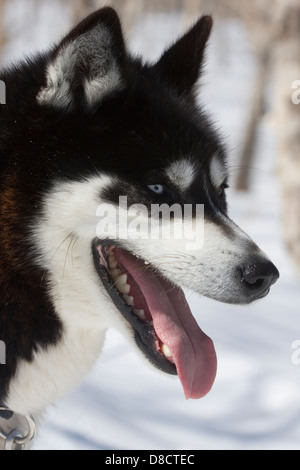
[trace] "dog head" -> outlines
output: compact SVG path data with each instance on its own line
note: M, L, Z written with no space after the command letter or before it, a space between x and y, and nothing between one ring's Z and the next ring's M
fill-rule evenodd
M104 8L88 17L48 53L22 66L28 75L26 92L16 113L15 135L11 140L16 162L20 166L18 178L24 188L28 185L30 196L24 195L26 239L36 263L43 271L49 296L56 312L65 328L70 325L102 331L113 326L126 334L151 362L163 371L179 375L187 397L197 398L206 394L211 387L216 374L216 357L212 342L201 330L192 316L181 288L185 286L201 294L222 302L245 304L264 297L278 277L278 270L247 235L228 218L225 192L228 182L226 155L221 139L196 99L197 82L202 71L206 45L212 28L212 17L204 16L181 38L163 53L157 63L149 64L131 56L126 48L118 16L112 8ZM182 207L188 206L192 209L185 221L182 237L162 237L160 231L164 221L159 213L155 220L159 221L157 236L116 237L116 227L122 230L128 227L128 207L138 209L141 217L135 227L149 220L150 209L162 205ZM197 216L196 207L203 207L204 235L199 246L188 247ZM115 209L107 217L106 224L99 224L99 206ZM170 225L173 229L183 217L171 211ZM126 197L126 207L120 203L120 197Z

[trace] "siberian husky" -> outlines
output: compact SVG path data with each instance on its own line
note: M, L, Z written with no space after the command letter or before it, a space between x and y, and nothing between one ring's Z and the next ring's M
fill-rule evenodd
M225 148L214 127L197 101L197 82L202 72L206 46L212 27L212 17L202 16L189 31L164 52L156 63L146 63L128 52L117 13L107 6L90 15L48 52L30 58L3 71L0 78L6 86L6 103L0 107L0 165L1 171L0 210L0 339L6 346L6 365L0 365L0 402L13 412L36 417L79 383L95 362L101 352L107 328L115 328L123 333L139 353L161 371L179 376L186 398L200 398L209 392L215 379L217 359L213 343L200 328L191 313L182 289L186 287L217 301L235 304L246 304L264 297L279 275L277 269L257 246L227 215L226 192L228 177ZM198 249L188 249L187 238L141 237L116 237L114 227L99 225L99 205L104 204L115 209L118 217L116 224L121 225L120 197L126 197L128 207L140 205L149 209L154 205L192 205L193 211L188 223L194 223L196 205L204 206L204 241Z

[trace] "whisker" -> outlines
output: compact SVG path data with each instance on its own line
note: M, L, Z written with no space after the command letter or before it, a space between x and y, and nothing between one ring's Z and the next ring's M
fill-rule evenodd
M62 282L63 282L65 275L65 271L67 260L69 253L70 250L73 242L73 237L72 237L69 243L65 257L63 269L62 278Z
M72 265L74 271L74 256L73 252L75 245L79 239L79 237L78 236L74 236L74 239L73 237L74 242L72 246L71 253Z
M51 263L58 252L59 250L68 239L73 236L72 232L66 236L59 245L50 259L50 263ZM47 271L45 269L41 277L40 286L42 287Z
M55 251L53 255L50 259L50 262L54 260L53 259L56 255L58 251L62 246L68 239L69 238L73 236L73 233L72 232L66 236L59 245Z

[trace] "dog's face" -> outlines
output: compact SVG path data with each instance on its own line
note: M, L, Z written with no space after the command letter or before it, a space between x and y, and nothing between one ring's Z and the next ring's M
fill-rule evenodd
M106 8L92 15L71 32L48 56L42 59L43 69L31 91L35 104L31 106L31 130L35 143L39 138L39 191L43 186L39 216L30 222L30 233L34 240L34 253L41 267L47 266L48 288L55 310L65 326L74 325L102 330L113 326L128 336L155 366L168 373L178 373L187 397L199 398L211 388L216 372L216 357L212 342L199 328L189 309L181 287L187 287L203 295L222 302L245 304L265 296L278 277L276 268L245 233L228 218L225 192L228 182L225 151L214 129L195 99L195 86L201 72L205 48L212 26L211 17L204 17L184 36L165 52L156 64L145 65L129 56L126 50L118 18L113 10ZM120 197L126 196L128 207L139 203L150 210L153 205L192 205L193 211L184 223L187 229L182 238L116 237L115 227L122 224L122 211L119 206ZM195 223L197 205L204 206L204 243L197 249L188 249L189 236ZM108 227L99 226L99 205L106 203L115 208L118 219ZM176 225L175 215L170 224Z

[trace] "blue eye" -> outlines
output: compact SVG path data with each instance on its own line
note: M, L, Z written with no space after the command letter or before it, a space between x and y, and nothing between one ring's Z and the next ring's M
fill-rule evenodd
M153 192L158 195L159 195L163 194L164 190L164 187L161 185L158 184L154 185L148 185L148 188Z

